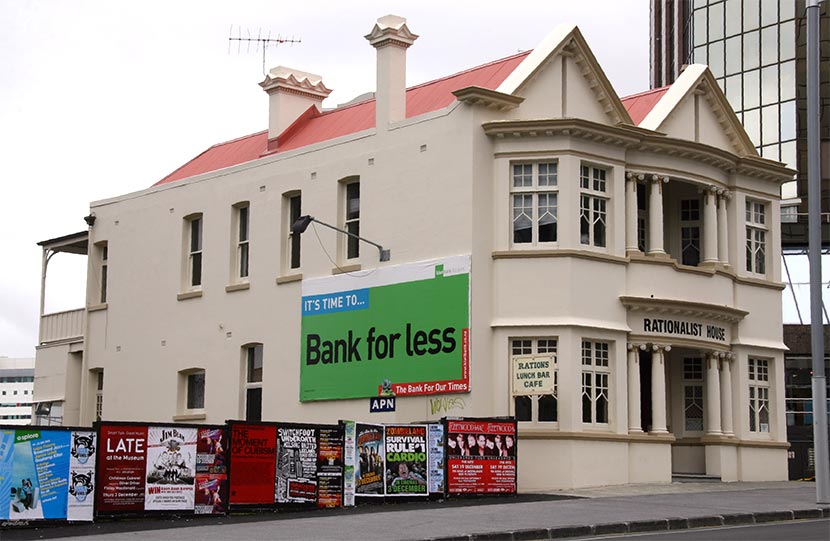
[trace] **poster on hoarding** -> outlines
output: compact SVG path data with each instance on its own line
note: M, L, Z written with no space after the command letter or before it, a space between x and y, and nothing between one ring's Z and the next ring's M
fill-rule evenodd
M196 454L197 428L149 426L147 440L145 499L144 509L148 511L165 510L190 511L194 509Z
M100 443L97 475L98 487L95 491L96 497L96 513L103 514L125 512L144 512L147 438L148 426L139 425L110 425L102 424L99 429Z
M343 463L344 451L344 438L341 428L337 426L330 427L320 427L318 431L319 438L317 471L318 485L317 506L323 508L333 508L342 506L343 481L344 477Z
M389 395L403 396L469 392L470 326L470 255L379 268L365 276L342 275L302 280L300 401L362 398Z
M356 422L349 420L341 421L343 428L344 442L343 446L344 452L343 496L343 505L347 507L355 506L357 456L356 433Z
M359 496L384 496L384 477L385 473L384 454L384 425L375 425L356 423L356 443L357 449L355 473L355 493Z
M428 445L429 449L428 454L429 467L428 472L428 485L430 493L444 493L444 428L442 424L434 423L428 425Z
M0 519L12 521L21 521L49 519L66 519L69 494L69 475L71 434L68 430L28 429L3 430L0 434L0 478Z
M97 434L92 431L79 430L71 432L71 441L69 467L67 511L67 519L71 521L93 521L93 508L95 485L95 460L97 441Z
M276 447L276 427L272 425L240 424L231 424L231 452L230 503L234 505L273 505L275 501Z
M427 427L423 425L387 425L385 429L386 483L385 492L387 496L428 496L427 478L428 474L428 458Z
M199 428L196 452L196 475L194 513L199 514L223 514L227 512L228 493L229 487L227 475L227 430L223 428Z
M313 426L305 425L300 426L288 425L282 425L277 428L277 450L275 499L277 503L316 503L317 497L317 463L318 459L317 438L317 431Z
M446 421L447 447L447 469L446 484L448 493L487 494L516 492L516 422L511 420L463 419Z

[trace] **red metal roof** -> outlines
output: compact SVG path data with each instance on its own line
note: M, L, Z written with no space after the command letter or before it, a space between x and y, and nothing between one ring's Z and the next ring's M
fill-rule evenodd
M406 102L406 117L410 118L441 109L450 105L455 99L453 91L470 86L477 86L495 90L531 51L527 51L515 55L407 89ZM370 99L362 102L342 107L316 115L304 115L280 136L275 152L284 152L372 128L375 124L375 99ZM214 145L165 177L154 185L160 185L253 160L269 153L267 130L226 142Z
M628 112L634 124L639 125L657 103L668 90L671 86L666 86L660 88L654 89L629 96L621 98L622 103Z

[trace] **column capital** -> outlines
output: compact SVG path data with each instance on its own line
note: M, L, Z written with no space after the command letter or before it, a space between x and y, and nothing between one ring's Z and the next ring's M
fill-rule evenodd
M652 343L650 346L653 352L670 352L672 348L672 345L656 344Z
M627 171L629 172L626 172L626 179L631 180L638 181L642 181L645 179L645 175L642 173L635 172L631 171Z
M668 183L669 181L669 177L667 176L663 176L655 174L652 174L649 180L654 183Z

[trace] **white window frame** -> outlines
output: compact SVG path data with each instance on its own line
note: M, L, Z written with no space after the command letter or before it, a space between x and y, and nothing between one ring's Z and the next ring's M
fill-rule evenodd
M104 374L103 370L98 370L96 373L96 405L95 416L97 421L102 420L103 416L103 398L104 378Z
M747 272L766 276L768 254L767 247L771 244L768 235L769 230L767 224L768 219L767 204L758 200L746 199L746 253L745 262Z
M360 236L360 180L351 180L343 184L343 210L344 224L343 229L355 235ZM358 239L349 235L345 235L343 252L346 260L359 258L360 254L360 243ZM350 191L355 189L357 190L357 198L349 198ZM356 209L350 208L352 201L356 201Z
M607 428L610 426L612 405L610 392L611 387L612 344L608 341L583 338L581 344L581 387L580 402L581 418L583 426ZM605 401L605 421L598 421L602 397ZM585 399L589 400L590 406L590 419L585 421Z
M702 357L684 357L683 362L683 425L685 433L702 433L704 429L705 408L703 382L704 365ZM700 411L700 418L698 419L687 417L691 407L697 407ZM690 428L690 421L699 420L700 424L700 428Z
M295 272L302 267L302 234L295 234L292 230L292 226L296 219L302 216L302 192L298 190L283 193L283 221L284 233L283 238L284 242L283 251L284 255L283 274ZM294 262L294 252L296 248L297 259ZM295 200L297 209L295 209Z
M580 245L604 249L608 249L610 216L610 199L608 187L611 168L585 163L581 163L579 177L580 192L579 203L579 225ZM601 243L597 238L597 224L602 224L603 232ZM587 223L587 236L583 231L583 224Z
M531 415L529 420L518 420L524 424L531 425L542 425L548 427L558 427L559 414L558 393L558 337L541 336L539 337L513 337L509 339L511 357L517 355L543 355L550 354L554 355L553 371L554 385L553 394L521 396L514 397L511 401L511 411L513 415L517 416L516 400L530 400ZM555 420L540 420L540 400L544 397L552 397L555 404Z
M100 270L99 274L100 282L99 300L101 304L107 304L108 286L108 242L104 241L96 244L100 259Z
M680 250L679 257L681 264L691 266L699 266L702 261L703 256L702 249L702 218L703 204L699 197L697 198L684 198L679 201L680 206L679 211L680 222L679 226ZM686 229L692 230L696 230L697 234L696 243L695 247L697 251L697 264L687 263L684 258L686 245L695 239L684 237ZM697 207L693 209L691 205L684 209L685 204L697 203ZM695 218L693 213L697 213Z
M192 416L197 415L203 418L204 416L207 397L207 388L206 369L197 367L182 370L178 372L179 380L178 397L178 408L179 415ZM191 398L194 400L198 397L191 397L192 385L197 384L199 379L201 379L201 407L198 402L192 403ZM174 418L174 420L182 420Z
M204 230L204 223L203 214L199 213L188 216L184 218L184 244L185 266L184 289L193 291L202 289L204 275L203 274L204 267L203 254ZM194 241L194 232L198 232L198 236ZM193 225L198 223L198 227L195 230Z
M250 202L241 202L233 205L233 223L232 234L234 259L233 282L248 282L250 271Z
M773 363L771 359L755 357L748 357L749 403L749 432L755 434L767 434L771 432L770 387L769 373L770 367ZM765 413L766 423L761 423Z
M249 420L253 420L247 418L248 404L248 391L255 389L263 389L264 355L263 344L259 343L251 343L242 347L243 352L244 392L242 418ZM262 394L260 394L260 417L257 421L261 421L262 413ZM259 363L259 371L258 380L255 372L256 368L257 356Z
M537 160L535 161L519 161L510 163L510 199L511 219L510 232L511 246L519 248L524 247L555 246L558 242L558 160ZM519 216L530 221L531 238L526 241L516 241L516 224ZM552 225L553 229L553 240L540 241L540 225ZM517 209L523 210L517 215ZM540 214L544 208L544 215Z

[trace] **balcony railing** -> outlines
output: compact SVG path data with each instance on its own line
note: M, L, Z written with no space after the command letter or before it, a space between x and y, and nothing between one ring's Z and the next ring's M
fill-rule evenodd
M83 337L83 326L85 309L79 309L71 310L42 315L40 324L39 343L46 344L53 342Z

